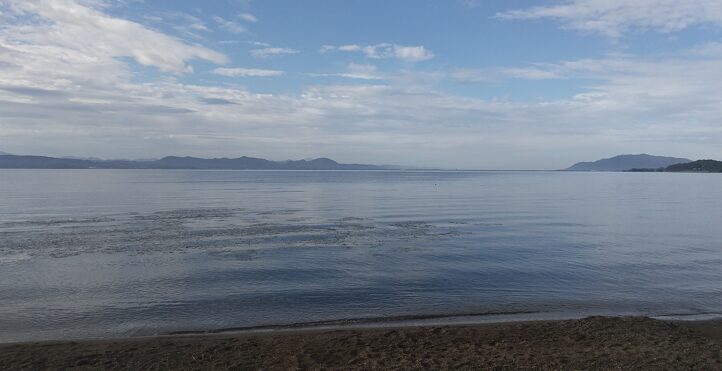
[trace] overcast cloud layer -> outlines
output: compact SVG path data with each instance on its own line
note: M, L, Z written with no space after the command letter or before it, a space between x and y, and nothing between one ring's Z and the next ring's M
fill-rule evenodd
M486 169L557 169L578 161L625 153L647 153L695 158L722 158L722 39L722 2L709 0L667 1L577 0L514 8L493 9L471 1L431 2L482 26L518 30L518 34L478 35L471 32L432 38L433 33L395 35L397 28L389 28L389 39L361 34L350 39L340 30L325 29L321 18L293 26L274 21L274 8L281 12L286 2L241 2L226 9L156 9L154 14L136 12L141 2L86 0L0 0L0 151L22 154L93 156L108 158L149 158L175 154L207 157L252 155L276 160L325 156L347 162ZM529 51L504 57L505 50L524 50L529 27L539 28L556 54ZM429 28L412 13L406 28ZM575 55L576 46L594 42L600 47ZM483 48L501 39L508 44L492 53ZM316 42L316 34L339 31L326 42ZM369 1L367 6L383 10L384 3ZM446 22L433 25L443 33Z

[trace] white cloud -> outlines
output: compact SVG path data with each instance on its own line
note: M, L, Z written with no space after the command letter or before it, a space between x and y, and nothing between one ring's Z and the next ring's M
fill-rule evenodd
M540 64L527 67L512 67L498 68L476 69L454 69L449 75L450 79L456 82L467 83L485 83L498 82L506 78L510 78L530 80L538 80L561 79L566 77L561 75L558 66ZM566 78L572 77L568 75Z
M203 21L197 17L181 12L164 12L152 15L148 14L143 16L143 19L147 20L155 24L163 24L164 26L172 28L179 32L185 36L189 36L195 39L203 39L203 36L198 32L209 32L211 31Z
M350 63L347 67L347 71L340 73L310 74L311 76L322 77L340 77L352 79L367 80L380 80L385 78L378 71L376 66L372 64L362 64Z
M332 45L324 45L319 49L319 53L324 54L331 51L335 50L336 47Z
M449 77L452 81L464 83L471 83L488 82L492 81L497 77L490 71L479 69L454 69L449 75Z
M353 52L358 52L362 53L367 57L373 59L387 59L392 58L409 62L420 62L434 58L434 54L423 46L405 46L387 43L379 43L381 44L369 45L348 44L339 46L325 45L321 47L320 52L325 53L332 51Z
M238 34L247 32L246 28L236 22L230 21L221 17L217 16L212 16L213 20L222 28L227 31L236 34Z
M254 23L258 22L258 20L253 14L247 13L240 13L238 17L246 21Z
M220 53L198 45L193 45L145 27L135 22L108 16L97 9L69 0L5 0L15 16L11 15L10 24L5 24L2 41L12 50L19 53L34 53L43 54L45 58L61 57L70 58L79 58L76 62L105 61L112 64L111 59L119 57L130 57L142 65L155 67L165 72L189 72L193 70L186 62L192 59L201 59L220 64L228 62L226 57Z
M288 48L284 48L270 47L268 48L254 49L250 51L251 55L255 58L259 59L263 59L273 57L299 53L299 51L294 49Z
M497 14L497 18L515 20L552 19L561 22L566 28L586 32L598 33L612 37L618 37L627 32L634 30L646 31L653 30L666 33L683 30L689 27L706 24L722 25L722 2L717 0L572 0L556 5L539 6L526 9L513 10Z
M199 31L209 31L208 27L204 24L200 22L195 22L197 23L191 23L188 27L191 29Z
M560 168L582 159L624 152L646 152L689 157L722 157L722 94L718 91L722 75L722 46L712 43L672 55L643 58L632 55L612 55L598 59L581 59L517 67L505 67L459 72L458 79L587 79L572 97L519 101L510 99L465 97L440 90L436 75L410 70L384 75L371 64L350 64L341 74L358 80L337 85L301 87L297 93L260 94L241 87L231 78L218 86L181 84L172 74L139 81L128 58L163 71L188 72L188 61L197 58L224 63L223 55L102 12L102 8L69 2L13 2L12 13L4 7L0 37L0 142L5 152L111 157L154 157L172 154L207 156L254 155L276 159L328 156L341 161L390 162L428 166L482 168ZM220 67L213 72L230 77L281 77L284 71ZM394 48L371 50L377 58L397 58ZM367 53L366 45L344 47L354 52Z
M394 46L394 52L395 58L402 60L414 62L422 61L430 59L434 57L433 53L427 50L422 46Z
M282 71L276 70L260 69L238 68L217 68L212 71L215 74L230 77L277 77L286 74Z
M381 76L378 74L376 65L370 64L360 64L350 63L348 66L348 71L344 73L340 74L340 76L349 78L367 80L374 80L381 79Z
M500 69L501 73L506 76L519 79L538 80L556 79L560 77L554 70L549 70L541 68L535 67L531 67L529 68L504 68Z
M480 6L481 2L480 0L459 0L459 3L463 6L471 9L476 8Z

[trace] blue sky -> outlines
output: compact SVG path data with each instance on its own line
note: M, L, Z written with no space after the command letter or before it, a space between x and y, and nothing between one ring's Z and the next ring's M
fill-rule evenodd
M575 162L626 153L648 153L695 158L722 158L722 94L717 87L722 78L722 4L718 1L637 0L496 1L480 0L315 1L247 0L197 1L81 0L0 0L0 150L13 153L114 158L149 158L174 154L208 157L256 156L272 159L330 157L340 161L477 169L557 169Z

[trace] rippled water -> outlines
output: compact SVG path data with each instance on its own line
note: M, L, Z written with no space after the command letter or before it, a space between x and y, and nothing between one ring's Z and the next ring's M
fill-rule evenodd
M593 314L695 315L722 316L722 176L714 174L519 172L362 172L81 170L0 170L0 341L132 336L174 332L359 319L507 313L548 314L564 317Z

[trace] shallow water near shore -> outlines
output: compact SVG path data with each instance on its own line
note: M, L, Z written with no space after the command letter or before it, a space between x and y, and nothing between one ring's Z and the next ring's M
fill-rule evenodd
M327 171L0 170L0 341L117 337L305 323L339 323L378 319L528 315L559 318L598 314L643 315L676 318L714 318L722 315L722 177L716 174L517 172Z

